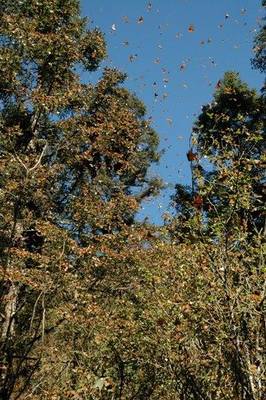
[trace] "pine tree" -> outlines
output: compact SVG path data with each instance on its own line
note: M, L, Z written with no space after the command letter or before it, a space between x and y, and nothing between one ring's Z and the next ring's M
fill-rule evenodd
M168 225L169 237L177 243L176 251L180 253L186 245L188 261L180 264L176 267L184 272L183 283L178 291L181 304L185 304L185 310L181 309L179 332L185 343L178 351L182 367L175 366L179 375L180 398L191 399L216 399L262 400L265 387L264 377L265 371L262 350L265 345L265 320L263 314L263 304L265 296L265 273L263 253L263 246L265 230L264 137L265 122L262 117L265 109L265 99L241 81L238 74L234 72L227 72L217 85L213 101L204 106L193 128L191 146L187 156L191 164L192 176L192 187L177 185L174 200L176 204L177 215Z
M263 376L265 372L262 350L265 345L265 321L263 315L263 303L265 296L265 272L263 254L263 243L265 236L265 185L264 181L265 149L265 99L241 81L238 73L228 71L217 84L213 101L204 106L193 128L191 139L191 147L186 156L191 163L192 181L191 187L176 186L176 192L173 198L176 205L177 215L169 225L170 237L179 243L177 249L185 245L189 246L192 257L199 258L195 265L192 260L187 264L184 288L179 291L182 301L188 303L185 321L180 327L180 335L187 337L185 348L180 350L180 358L190 362L183 361L183 368L188 374L180 372L180 396L187 399L205 398L210 400L214 395L217 399L262 400L265 387Z
M192 175L193 183L191 192L187 191L187 203L190 208L190 216L199 212L203 215L205 229L211 235L231 234L236 228L250 234L264 229L263 207L265 194L263 181L264 131L263 111L265 106L264 99L257 94L241 81L237 73L227 72L222 80L218 82L213 101L204 107L194 126L192 136L192 147L188 154L192 167ZM178 206L180 199L180 188L177 192L176 201Z

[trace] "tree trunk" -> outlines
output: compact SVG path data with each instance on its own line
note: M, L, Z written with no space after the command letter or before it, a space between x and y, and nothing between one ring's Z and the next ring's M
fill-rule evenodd
M17 284L13 282L7 281L5 284L7 288L7 292L4 296L3 303L4 301L4 311L2 316L3 318L1 333L1 347L0 370L0 393L1 399L9 399L10 388L13 384L12 382L11 375L13 363L12 350L10 352L10 343L15 335L15 322L14 317L16 312L18 293L18 288Z

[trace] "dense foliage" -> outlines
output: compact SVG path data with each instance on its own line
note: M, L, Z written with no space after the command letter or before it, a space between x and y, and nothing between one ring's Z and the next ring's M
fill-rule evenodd
M173 201L177 212L161 227L136 222L135 216L143 199L157 193L161 186L160 180L148 178L148 167L158 160L158 138L145 116L145 106L122 85L126 76L115 69L106 69L96 83L83 84L79 78L82 69L92 73L106 55L105 41L101 31L88 29L88 21L80 17L79 2L75 0L22 0L17 2L0 0L0 112L0 327L0 398L4 400L25 399L79 399L102 400L128 399L203 400L262 400L265 392L265 269L263 257L263 241L265 237L265 189L264 176L265 98L248 87L235 72L227 72L217 85L213 101L205 106L194 125L188 157L192 172L192 187L177 186ZM261 51L253 63L261 69Z
M265 15L262 21L262 25L258 33L255 38L254 43L254 48L253 48L255 55L252 61L253 66L258 69L262 72L266 72L266 30L265 19ZM262 0L262 7L266 7L266 1Z
M188 153L188 158L192 165L192 188L177 186L173 200L176 205L177 216L169 225L170 236L179 243L187 243L196 246L195 253L200 257L197 270L189 273L188 280L193 279L187 291L194 311L190 314L195 321L190 330L196 329L194 338L196 347L189 348L188 358L193 359L197 353L198 361L193 361L191 368L195 371L194 381L189 384L192 393L196 382L201 391L190 398L247 399L262 399L265 382L265 361L263 353L265 345L265 320L263 316L265 293L265 268L263 260L263 243L265 236L265 186L264 177L265 157L265 123L263 119L264 99L251 90L241 81L236 73L228 72L219 82L212 102L203 108L194 127L191 140L193 146Z

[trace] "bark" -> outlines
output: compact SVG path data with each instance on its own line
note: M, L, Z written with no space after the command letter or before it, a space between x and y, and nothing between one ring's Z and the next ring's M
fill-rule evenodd
M9 350L9 345L15 335L15 316L17 305L18 291L19 289L16 283L10 281L5 285L8 287L7 292L4 297L4 312L2 316L3 317L1 337L1 341L0 372L0 397L3 399L9 399L9 375L12 368L13 362L13 358Z

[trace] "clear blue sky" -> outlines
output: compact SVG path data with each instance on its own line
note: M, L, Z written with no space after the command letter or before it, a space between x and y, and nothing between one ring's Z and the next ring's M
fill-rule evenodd
M153 125L161 139L160 148L165 150L159 165L151 169L150 173L162 177L169 187L158 199L145 202L140 217L148 216L155 224L160 222L162 213L169 211L170 196L175 183L190 183L190 170L186 155L192 125L202 106L210 101L217 82L227 70L239 71L241 78L257 89L261 88L263 77L256 71L251 69L250 60L252 56L252 42L260 23L263 13L260 0L156 0L149 2L141 0L130 1L122 0L81 0L82 14L90 18L90 27L98 27L105 33L109 56L102 66L114 66L128 74L127 87L143 100L147 108L147 115L152 117ZM85 75L84 80L96 79L94 77Z

